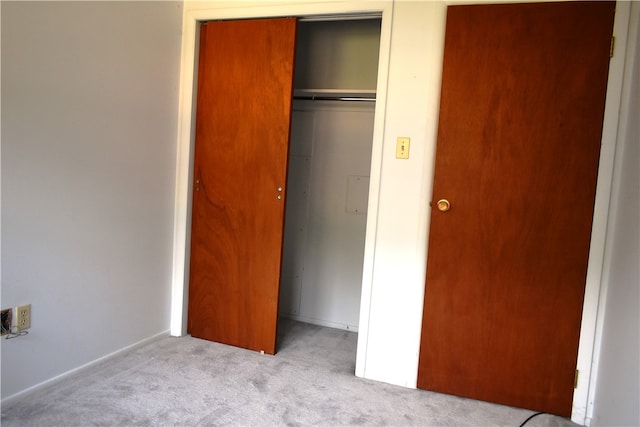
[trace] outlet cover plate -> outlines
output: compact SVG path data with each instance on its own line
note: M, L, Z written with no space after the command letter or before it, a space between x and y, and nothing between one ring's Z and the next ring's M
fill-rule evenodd
M31 320L31 304L16 306L15 320L15 324L18 331L21 331L30 328Z

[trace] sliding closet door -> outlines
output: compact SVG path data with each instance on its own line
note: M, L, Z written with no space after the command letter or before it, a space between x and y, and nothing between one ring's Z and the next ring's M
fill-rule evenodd
M198 85L190 266L188 330L191 336L273 354L275 350L283 228L292 88L296 19L271 19L210 22L201 26Z

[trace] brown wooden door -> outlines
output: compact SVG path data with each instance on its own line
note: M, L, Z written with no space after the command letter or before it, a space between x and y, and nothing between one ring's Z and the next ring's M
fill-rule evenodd
M563 3L458 6L448 7L441 100L418 380L418 388L570 416L591 229L615 2L569 2ZM448 199L451 209L445 213L436 208L438 199Z
M188 332L193 336L271 354L275 352L287 164L290 125L296 20L288 18L210 22L201 26L198 84L190 267Z

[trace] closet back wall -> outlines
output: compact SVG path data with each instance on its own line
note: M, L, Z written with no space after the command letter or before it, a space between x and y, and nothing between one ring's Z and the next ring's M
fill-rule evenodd
M357 330L362 283L362 275L375 103L368 101L310 101L296 100L293 107L281 285L280 314L297 320L344 329ZM301 22L299 26L294 83L297 92L338 91L342 93L375 92L380 32L380 19L367 20L316 22Z
M296 59L294 75L294 89L342 89L371 90L375 91L377 82L378 61L381 19L363 19L357 20L299 22L296 46Z

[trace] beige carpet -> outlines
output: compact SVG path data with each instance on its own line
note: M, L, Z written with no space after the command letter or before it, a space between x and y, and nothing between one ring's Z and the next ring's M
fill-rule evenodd
M339 426L343 425L402 426L518 426L534 412L424 391L408 389L354 377L356 333L283 320L280 326L279 351L275 357L188 337L165 337L92 367L2 408L1 427L24 426L231 426L308 425ZM576 426L567 419L544 414L530 420L526 426Z

